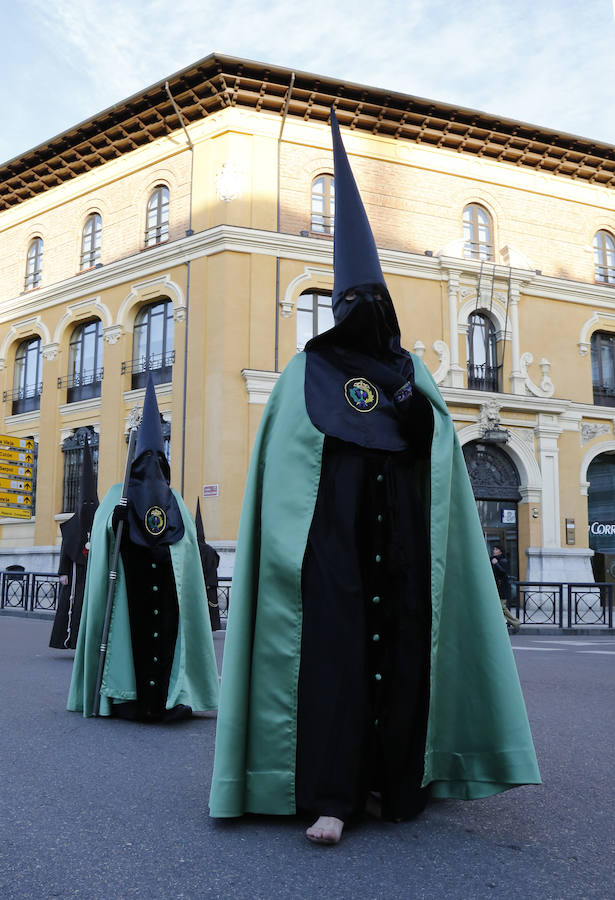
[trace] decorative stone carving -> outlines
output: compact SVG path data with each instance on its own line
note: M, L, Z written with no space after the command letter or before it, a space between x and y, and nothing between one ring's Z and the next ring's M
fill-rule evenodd
M533 354L526 352L520 356L520 369L527 391L537 397L551 397L554 393L554 386L549 374L551 364L546 358L542 358L539 364L542 372L542 376L539 386L534 382L528 372L528 368L533 362Z
M424 354L426 348L423 342L417 339L413 347L413 351L418 358L422 358Z
M286 298L282 298L279 302L282 317L288 318L292 315L294 307L294 302Z
M494 430L500 428L500 416L499 414L501 406L495 399L490 399L482 405L477 420L482 432Z
M174 321L177 323L182 323L186 321L187 311L186 306L179 306L174 309Z
M112 345L118 342L122 335L122 325L114 325L103 329L103 338L105 342Z
M450 368L450 352L447 344L441 340L436 340L432 346L439 358L439 364L438 369L432 374L436 384L441 384L448 373Z
M534 451L534 434L533 429L529 428L518 428L515 427L507 429L519 439L525 443Z
M580 439L581 447L593 440L597 437L611 432L611 426L605 423L588 423L584 422L581 424L580 435Z
M59 344L55 342L51 342L43 346L41 351L42 355L45 360L51 361L55 359L58 353L59 348Z

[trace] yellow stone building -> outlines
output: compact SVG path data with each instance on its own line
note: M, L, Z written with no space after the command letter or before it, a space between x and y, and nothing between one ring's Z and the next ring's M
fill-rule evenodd
M264 404L280 370L310 335L330 324L334 187L328 108L335 104L348 153L367 209L401 326L403 345L424 357L450 407L466 457L488 542L505 542L514 575L545 581L592 581L591 550L599 550L597 576L607 580L615 555L615 500L610 501L615 443L615 147L501 118L387 91L214 54L0 167L0 362L2 435L34 438L38 445L35 515L31 520L0 518L0 564L20 562L30 569L49 572L56 566L60 523L73 508L84 434L97 446L99 495L123 476L128 415L142 401L145 374L152 369L169 443L172 480L192 509L201 496L207 536L223 550L225 574L230 570L250 452Z

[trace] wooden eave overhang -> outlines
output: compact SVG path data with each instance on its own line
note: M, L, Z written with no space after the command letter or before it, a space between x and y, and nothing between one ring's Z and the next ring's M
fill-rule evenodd
M291 69L214 54L119 103L45 143L0 166L0 212L177 130L181 126L165 89L165 80L187 123L193 122L232 105L282 115L293 73ZM447 149L615 188L615 146L568 134L559 133L528 124L438 102L297 71L288 104L288 116L305 120L328 121L330 107L334 105L341 125L364 132Z

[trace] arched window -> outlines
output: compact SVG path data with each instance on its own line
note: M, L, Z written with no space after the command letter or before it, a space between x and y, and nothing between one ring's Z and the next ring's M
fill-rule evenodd
M465 258L474 258L484 260L489 260L493 258L493 231L491 218L487 210L478 204L472 203L464 207L463 216L464 254Z
M333 175L325 173L316 177L312 184L311 230L313 232L328 234L333 234L334 230L335 199Z
M83 230L80 267L84 270L95 267L100 262L101 248L102 218L100 214L96 213L91 213L87 219Z
M18 347L15 359L14 376L14 387L10 395L5 395L5 399L12 399L12 414L17 414L39 409L42 390L42 351L40 338L36 337L23 341Z
M145 236L145 246L148 247L161 243L169 239L169 189L163 185L158 185L154 190L150 197L147 207L147 212Z
M594 405L609 406L615 406L615 334L607 332L596 331L591 335L591 353L593 396Z
M35 237L31 242L28 249L25 279L25 291L38 287L41 281L43 250L43 240L39 237Z
M58 387L67 386L67 402L75 402L100 396L103 373L102 364L103 345L102 340L102 328L100 320L95 319L78 326L73 332L69 346L69 363L67 380L59 379Z
M600 230L595 234L593 245L594 252L595 278L597 282L609 284L615 284L615 239L608 231Z
M66 438L61 445L64 458L63 496L62 513L75 512L79 497L83 460L84 447L86 438L90 448L94 473L98 475L99 436L91 425L75 429L73 434Z
M302 293L298 299L297 308L297 350L301 351L311 338L333 327L334 323L332 308L332 295L327 292L314 292L310 291Z
M476 310L469 316L467 338L467 360L468 388L475 390L499 391L499 368L497 362L497 342L494 324L487 314Z
M131 364L123 366L122 371L132 371L132 389L146 386L148 370L152 372L154 383L163 383L172 381L172 365L174 361L173 340L173 305L170 299L163 299L142 307L136 315L133 338L133 358Z

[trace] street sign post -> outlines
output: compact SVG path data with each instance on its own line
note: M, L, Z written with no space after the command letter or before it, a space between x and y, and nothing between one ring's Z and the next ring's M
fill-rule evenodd
M5 435L0 435L0 518L28 519L32 518L32 511L34 504L34 494L36 486L36 465L37 447L33 438L22 438Z
M32 465L34 462L34 451L26 451L15 449L7 449L3 447L0 447L0 460L3 460L23 465Z
M32 498L30 494L21 494L3 491L0 491L0 505L13 505L25 507L31 507L32 503Z
M17 465L13 465L6 461L0 463L0 477L13 479L15 478L32 480L34 475L34 470L33 466Z
M0 506L0 518L7 517L5 518L26 519L31 519L31 510L29 509Z
M0 491L4 491L6 490L22 494L27 493L31 493L33 488L33 482L29 480L17 480L0 477Z
M6 435L0 435L0 447L5 447L25 450L30 451L34 451L35 447L34 440L31 438L18 438Z

